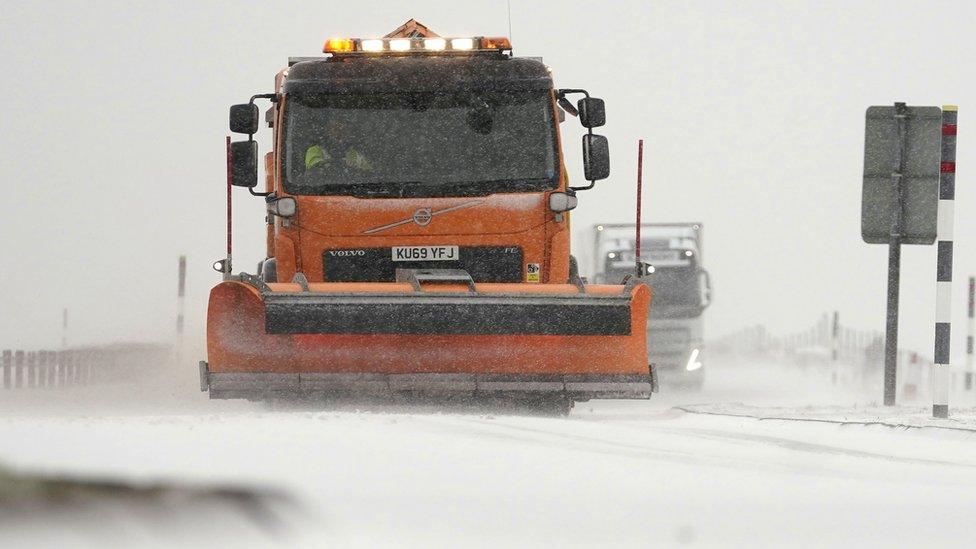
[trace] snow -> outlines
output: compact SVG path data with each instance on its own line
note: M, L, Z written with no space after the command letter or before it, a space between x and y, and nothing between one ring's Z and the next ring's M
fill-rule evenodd
M976 434L958 431L784 421L686 413L674 407L710 401L717 407L731 398L751 400L761 412L778 399L800 402L805 399L787 389L814 389L808 379L785 385L774 367L714 367L708 385L722 388L698 394L657 395L650 401L596 401L582 404L567 418L406 410L354 411L273 410L249 403L176 400L109 410L90 404L65 415L63 407L6 409L0 427L0 461L18 470L149 481L280 489L296 498L296 507L278 513L284 526L274 539L288 546L617 546L794 546L968 545L976 502ZM218 539L260 545L268 542L267 533L254 528L213 528L228 521L212 521L190 545L202 545ZM130 529L112 532L119 542L144 543L145 532L134 538ZM161 545L173 540L167 529L154 528ZM772 399L763 380L787 392ZM33 540L41 531L21 527L22 539Z

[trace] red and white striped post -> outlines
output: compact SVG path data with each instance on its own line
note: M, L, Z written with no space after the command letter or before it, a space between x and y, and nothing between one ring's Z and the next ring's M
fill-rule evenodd
M955 174L957 119L957 107L945 104L942 108L942 149L937 217L937 274L934 361L932 372L933 406L933 418L947 418L950 368L951 301Z

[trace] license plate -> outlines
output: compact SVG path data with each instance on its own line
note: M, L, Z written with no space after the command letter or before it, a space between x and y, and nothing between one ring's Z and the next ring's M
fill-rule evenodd
M458 246L402 246L398 247L392 247L392 261L455 261L459 259L459 250Z

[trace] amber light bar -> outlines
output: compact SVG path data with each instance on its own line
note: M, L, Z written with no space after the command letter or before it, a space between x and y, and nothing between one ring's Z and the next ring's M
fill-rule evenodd
M509 39L505 37L492 37L452 38L430 37L428 38L392 38L370 39L332 38L326 40L323 49L323 53L340 54L360 53L367 54L387 54L432 53L440 52L449 53L464 53L512 50L511 44Z

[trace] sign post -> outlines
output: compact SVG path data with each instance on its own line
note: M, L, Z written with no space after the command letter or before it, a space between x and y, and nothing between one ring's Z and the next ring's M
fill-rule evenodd
M884 382L884 404L892 407L896 400L896 383L898 320L901 244L931 245L935 241L937 230L937 206L939 193L942 113L938 107L910 107L903 103L896 103L892 106L871 106L866 113L864 171L862 194L862 237L866 243L880 243L889 245Z

